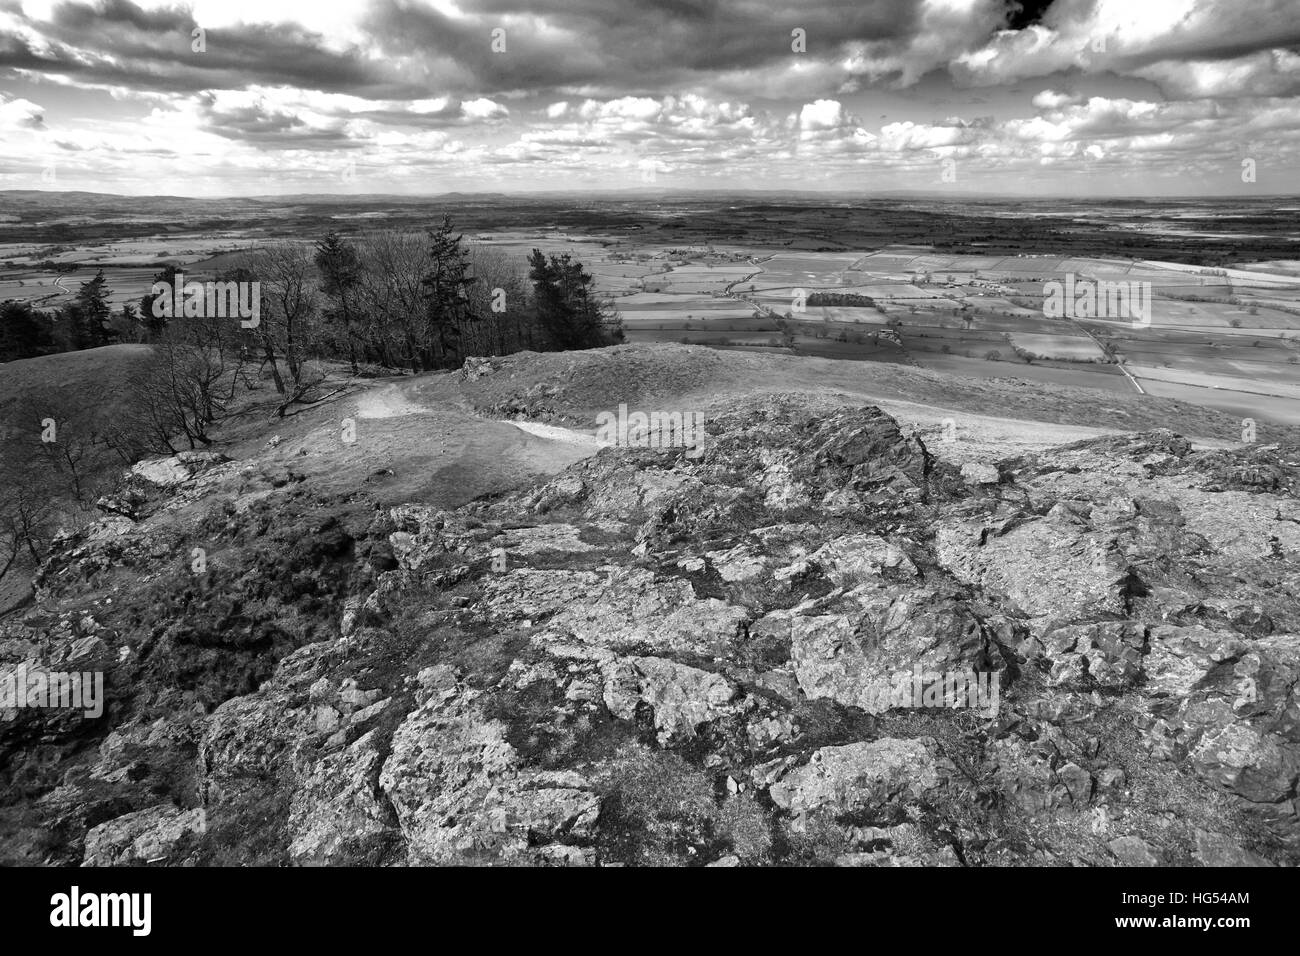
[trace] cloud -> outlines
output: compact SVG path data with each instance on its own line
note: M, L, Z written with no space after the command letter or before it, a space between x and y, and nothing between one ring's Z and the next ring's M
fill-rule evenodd
M1273 49L1222 61L1193 61L1187 62L1163 61L1134 70L1134 75L1154 81L1165 94L1180 98L1201 98L1206 97L1227 98L1273 96L1294 96L1300 93L1300 54L1293 50Z
M1018 31L999 31L983 46L956 56L948 67L958 82L979 86L1011 83L1022 79L1074 72L1150 77L1168 85L1168 92L1175 94L1194 88L1196 74L1213 75L1216 64L1246 58L1261 66L1274 55L1300 45L1300 23L1290 0L1270 0L1244 5L1233 0L1162 0L1158 3L1136 3L1131 0L1093 0L1089 3L1053 3L1039 22Z
M1017 184L1049 166L1063 188L1095 188L1094 170L1216 175L1247 143L1276 178L1300 185L1300 32L1290 2L1218 0L1063 0L1023 10L1007 0L830 0L795 6L773 0L377 0L344 6L309 0L193 0L0 0L0 163L11 170L44 153L61 154L90 181L199 184L273 175L305 192L348 164L390 184L463 181L476 186L620 182L652 169L659 184L849 185L871 178L897 186L929 186L938 158L961 158L963 183L1000 175ZM207 52L192 50L191 32L202 25ZM790 48L795 27L806 31L806 52ZM504 30L505 52L493 51L492 30Z
M801 130L825 130L842 128L849 125L852 121L839 101L823 99L810 104L804 105L800 111L798 123Z
M1082 99L1076 94L1061 93L1051 90L1043 90L1031 99L1031 104L1038 109L1047 109L1051 110L1078 103Z
M10 98L0 91L0 130L12 131L17 130L42 130L44 126L44 110L36 104L22 98Z
M886 125L882 128L879 144L882 149L894 152L905 152L919 150L931 150L943 153L950 152L950 148L977 142L983 134L983 129L955 123L944 125L917 124L909 121Z
M71 1L53 5L46 19L11 11L0 20L0 76L17 71L30 75L70 78L85 86L150 92L198 92L215 88L238 89L253 85L294 85L305 89L402 94L415 88L383 61L369 57L359 46L333 50L325 38L290 22L253 22L206 30L204 52L195 52L192 31L201 25L188 13L174 7L146 8L125 0L102 0L98 5Z

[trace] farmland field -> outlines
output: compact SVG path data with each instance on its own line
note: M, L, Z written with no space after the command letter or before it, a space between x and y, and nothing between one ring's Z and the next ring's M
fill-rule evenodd
M1013 343L1028 352L1048 358L1081 361L1101 360L1105 357L1099 346L1091 338L1081 335L1057 335L1023 332L1015 332L1010 335Z

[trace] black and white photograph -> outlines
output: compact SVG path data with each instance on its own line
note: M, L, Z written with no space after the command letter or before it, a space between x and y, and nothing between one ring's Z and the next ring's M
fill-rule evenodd
M995 868L1030 891L1055 872L1098 881L1080 939L1106 940L1161 927L1240 941L1271 870L1300 865L1300 6L1297 0L176 0L0 0L0 869L14 885L48 886L23 922L142 938L176 910L158 895L194 879L250 894L360 885L404 868L512 871L519 885L630 886L636 870L745 869L749 896L782 871L821 871L819 886L980 886L966 870ZM734 879L681 873L640 893L717 896Z

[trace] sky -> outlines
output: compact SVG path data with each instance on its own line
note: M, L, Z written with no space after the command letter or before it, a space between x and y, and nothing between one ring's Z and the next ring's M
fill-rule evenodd
M1055 197L1300 194L1300 0L836 0L820 3L702 0L205 0L189 4L96 0L0 0L0 189L54 189L199 196L672 189L828 191L853 195L899 190Z

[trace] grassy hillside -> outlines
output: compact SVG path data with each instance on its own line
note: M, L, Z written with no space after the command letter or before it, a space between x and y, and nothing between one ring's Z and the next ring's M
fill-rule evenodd
M116 406L129 400L132 394L131 381L150 354L149 346L128 344L51 355L0 364L0 423L7 423L7 416L22 399L49 387L56 387L63 398L71 405L110 411Z
M698 346L665 345L629 345L577 353L522 354L492 361L500 370L463 385L464 397L484 412L528 411L559 424L594 428L596 412L616 409L620 401L647 409L681 408L703 411L728 407L748 396L778 392L800 392L841 404L877 404L910 424L935 425L947 416L1078 427L1094 434L1167 428L1202 441L1234 443L1240 441L1241 417L1177 400L1032 381L1014 377L1016 366L1006 366L1006 377L976 378L906 366L742 352L721 352ZM1300 440L1300 428L1270 425L1257 431L1260 443ZM437 394L433 384L415 386L417 393ZM1031 435L1041 428L1017 429Z

